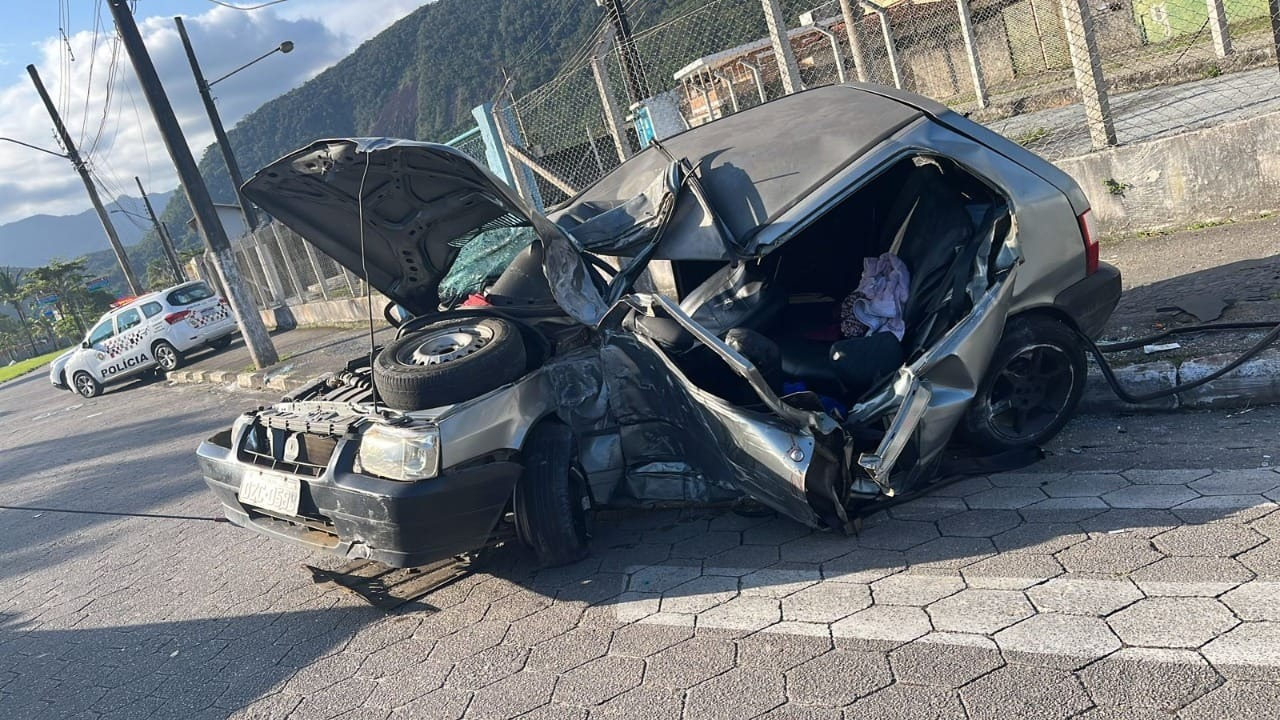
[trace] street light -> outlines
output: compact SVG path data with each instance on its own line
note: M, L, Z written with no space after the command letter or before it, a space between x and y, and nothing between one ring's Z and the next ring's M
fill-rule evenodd
M284 54L291 52L294 47L294 42L286 40L277 47L253 60L227 73L212 81L208 82L205 86L206 89L229 77L277 52Z

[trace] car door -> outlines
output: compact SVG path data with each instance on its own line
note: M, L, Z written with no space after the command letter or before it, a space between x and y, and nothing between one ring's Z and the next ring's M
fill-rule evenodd
M124 310L115 316L115 334L103 343L102 347L107 356L103 368L103 379L110 379L135 373L149 367L151 360L151 353L147 340L149 329L139 308L135 307Z
M644 427L643 441L656 450L684 458L710 483L739 490L783 514L809 525L848 530L848 519L843 506L846 473L843 469L843 434L837 421L818 406L784 401L772 389L751 362L711 332L699 325L670 298L654 294L630 295L625 302L635 311L671 318L684 327L748 386L758 400L747 407L735 405L696 385L661 346L637 324L635 333L607 332L603 356L612 407L623 430L624 455L643 455L651 448L628 446L627 427ZM654 418L661 418L661 429L655 429Z
M86 338L84 348L78 354L73 363L92 374L96 379L103 380L109 377L105 372L106 367L111 364L108 348L108 344L115 335L115 325L113 317L108 317L103 319L91 329Z

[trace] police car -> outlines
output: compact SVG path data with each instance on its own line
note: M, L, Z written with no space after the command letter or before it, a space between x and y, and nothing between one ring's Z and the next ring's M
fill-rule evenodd
M195 281L138 297L104 315L90 330L80 346L56 358L50 366L50 381L55 387L72 390L89 399L99 395L105 385L133 377L147 370L173 371L182 363L184 354L206 346L221 349L228 346L236 329L235 319L226 300L218 295L204 282Z

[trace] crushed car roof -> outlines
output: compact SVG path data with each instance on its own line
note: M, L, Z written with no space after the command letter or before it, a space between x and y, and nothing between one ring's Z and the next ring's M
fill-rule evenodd
M568 201L550 217L571 232L580 224L645 192L655 176L664 172L672 158L686 160L696 171L707 200L728 231L728 244L746 251L754 234L888 138L925 114L919 107L855 85L837 85L797 93L680 133L662 141L662 147L649 147ZM662 256L692 258L706 254L698 249L665 247ZM668 238L688 237L686 233L670 232Z

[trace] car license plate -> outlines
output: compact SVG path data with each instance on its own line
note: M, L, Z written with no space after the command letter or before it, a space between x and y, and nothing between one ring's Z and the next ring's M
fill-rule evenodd
M296 478L259 472L245 477L242 482L238 496L241 503L288 516L296 516L299 509L301 481Z

